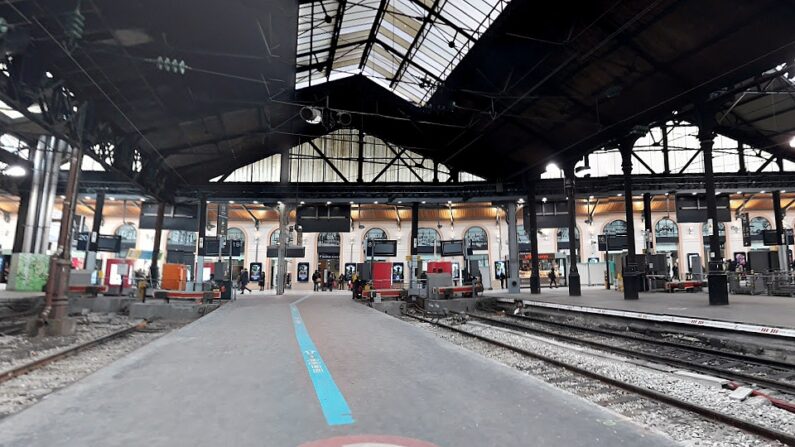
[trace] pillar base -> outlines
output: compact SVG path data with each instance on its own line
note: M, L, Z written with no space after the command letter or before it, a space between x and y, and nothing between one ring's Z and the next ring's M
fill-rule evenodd
M540 294L541 290L540 283L540 277L538 276L531 276L530 279L530 284L531 294Z
M707 275L708 283L709 305L728 305L729 303L727 280L726 274L722 273L711 273Z
M509 278L507 279L508 283L508 293L512 294L516 294L520 293L520 286L519 279L518 277L516 278Z
M65 336L74 335L76 331L77 320L75 318L67 317L56 319L48 319L45 325L40 325L40 320L36 319L30 321L26 329L27 333L31 336Z
M568 279L568 284L569 296L581 296L581 287L580 276L577 271L572 271L574 272L570 272Z
M636 272L624 272L623 280L624 300L635 300L639 299L639 274Z

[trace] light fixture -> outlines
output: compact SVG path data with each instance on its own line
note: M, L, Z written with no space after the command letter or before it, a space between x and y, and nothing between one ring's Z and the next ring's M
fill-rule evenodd
M84 196L84 200L89 200L92 198L89 196Z
M26 169L22 166L18 165L10 165L6 169L2 171L3 175L11 177L24 177L27 173Z
M517 202L520 204L523 204L524 203L524 199L523 198L519 198Z
M306 203L304 201L299 201L301 202L298 204L303 205Z
M65 199L65 195L61 195L59 196L61 199Z
M282 204L283 206L283 202L281 201L277 201L277 204L281 206Z
M786 193L786 190L782 190L784 189L780 190L780 193Z
M426 204L426 200L425 202L424 200L420 203L425 204Z
M33 114L41 114L42 112L41 106L37 103L32 103L27 109L27 111Z
M543 197L542 200L543 203L546 203L548 199L546 198L548 197Z
M234 202L236 201L231 200L227 203L232 204L236 203Z
M590 195L589 198L589 200L594 200L595 197L592 195Z
M320 109L313 107L302 107L299 112L300 117L308 124L320 124L322 121L322 112Z
M400 200L396 202L399 204L402 204L402 201Z
M448 205L452 203L449 199L447 202Z
M255 200L251 203L255 204L259 204L259 202Z
M790 139L789 143L790 147L795 148L795 136L794 136Z
M559 170L557 166L554 162L550 162L546 167L546 171L548 172L552 172L557 171Z
M623 195L623 193L618 193L617 195L618 197L622 197Z
M697 195L697 192L693 192L691 193L693 196Z
M354 205L354 202L352 201L349 202L350 205Z
M761 194L765 194L767 192L765 190L761 190L760 192Z
M740 194L742 194L742 191L737 191L738 196Z
M374 204L378 204L379 202L378 201L374 201Z
M142 202L143 202L147 199L145 197L141 197L138 199Z
M115 201L116 199L117 198L111 196L107 198L111 201Z
M327 201L326 204L327 205L331 205L332 202L331 201Z

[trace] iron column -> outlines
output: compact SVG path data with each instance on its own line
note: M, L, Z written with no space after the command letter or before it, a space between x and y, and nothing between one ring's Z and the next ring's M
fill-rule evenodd
M622 157L622 167L624 178L624 194L625 210L627 229L627 245L628 253L626 259L626 264L623 269L624 300L634 300L638 299L639 286L638 282L639 274L639 268L636 261L636 255L632 187L632 162L631 155L636 139L631 138L624 141L620 144L620 150Z
M91 271L95 269L96 265L96 260L98 248L98 240L102 219L105 196L105 192L98 192L96 196L96 202L91 231L87 243L85 261L85 269Z
M151 284L154 288L158 284L159 276L158 257L159 259L163 222L164 222L165 202L159 202L155 224L155 231L150 269Z
M709 305L729 305L726 273L723 270L723 263L720 244L719 229L719 222L717 216L717 206L712 159L712 149L714 142L714 134L711 126L702 123L699 127L698 137L701 143L704 164L707 210L707 216L712 226L712 233L709 238L710 242L708 281Z
M519 265L518 246L517 219L516 220L517 207L515 202L508 202L506 209L506 220L508 228L509 271L508 282L508 292L512 294L520 293Z
M530 280L531 294L540 294L540 271L539 264L537 216L536 195L536 183L531 183L528 187L528 195L524 210L524 224L526 233L529 237L531 248L531 275Z
M780 270L786 272L790 271L788 249L786 230L783 225L783 213L781 205L781 192L777 190L772 192L773 207L775 226L779 243L778 246L778 255Z
M568 286L570 296L581 296L581 288L580 277L577 266L578 258L578 251L576 233L576 207L574 165L570 163L565 169L565 189L567 201L569 222L568 226L570 259Z

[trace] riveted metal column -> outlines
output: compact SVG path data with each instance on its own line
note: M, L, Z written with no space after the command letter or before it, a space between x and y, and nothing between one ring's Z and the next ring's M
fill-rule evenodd
M778 237L778 255L780 270L787 273L790 270L786 230L783 225L783 213L781 205L781 192L777 190L772 193L775 227Z
M286 204L281 203L276 207L279 215L279 243L277 251L276 285L276 294L282 296L285 292L287 271L286 252L287 245L289 240L288 236L289 210Z
M714 142L714 133L711 126L702 124L699 128L699 138L703 155L706 191L707 211L707 216L712 226L712 233L709 238L710 242L708 281L709 305L729 305L728 295L727 277L723 269L723 261L721 252L719 230L719 223L717 215L717 205L712 158L712 150Z
M418 233L419 211L419 204L413 201L411 211L411 240L410 255L418 255Z
M517 221L516 215L517 211L517 207L515 202L509 202L506 207L506 220L508 227L509 272L508 283L508 293L515 294L520 293L519 264L518 244Z
M159 282L159 269L158 260L160 253L160 249L165 208L165 203L161 202L158 205L157 214L155 224L155 231L150 268L150 276L153 286L156 286Z
M195 280L199 285L206 280L203 276L205 249L207 218L207 201L206 196L202 195L199 197L198 212L197 241L196 264L194 276Z
M526 233L529 237L531 248L531 273L530 282L531 294L540 294L541 289L540 284L540 272L539 263L538 240L537 214L536 195L536 187L535 183L530 183L527 190L527 200L524 209L524 225Z
M78 192L78 185L80 174L80 163L83 153L82 147L78 146L70 150L70 167L65 195L63 202L62 213L57 249L50 262L49 276L46 291L46 305L41 315L41 319L46 323L46 334L51 335L68 335L74 333L76 326L75 320L68 318L68 298L67 294L71 267L71 248L73 220Z
M632 180L632 151L635 139L631 139L621 143L620 150L622 157L622 167L624 178L624 191L625 211L627 227L627 245L628 253L626 259L626 264L623 268L623 276L624 300L636 300L639 296L639 269L636 259L635 233L634 228Z
M565 168L565 187L568 209L568 216L569 250L570 254L569 259L569 266L568 287L570 296L581 296L581 286L580 277L577 264L579 258L578 253L579 249L576 234L576 191L575 184L574 165L571 164Z

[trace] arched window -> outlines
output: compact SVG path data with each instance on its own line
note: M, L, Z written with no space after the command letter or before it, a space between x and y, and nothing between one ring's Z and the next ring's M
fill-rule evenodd
M418 237L417 248L419 254L432 254L436 252L436 247L439 240L439 233L433 228L422 227L418 228L417 239Z
M370 229L366 232L364 236L364 240L386 240L387 236L386 232L380 228L375 227Z
M558 228L557 231L557 246L558 250L563 250L569 248L569 233L568 228ZM579 228L575 227L575 235L578 246L579 246L580 236Z
M705 243L709 244L708 238L712 233L712 225L703 224L702 227L702 234L705 239ZM719 237L721 240L721 242L725 241L725 225L722 221L718 223L719 233ZM761 229L759 234L761 235ZM763 219L766 221L766 219L762 218ZM769 221L768 224L769 226ZM752 234L753 236L753 231Z
M270 237L270 241L269 245L272 246L278 246L279 244L279 239L280 231L278 228L272 232ZM292 232L288 232L288 246L290 245L294 245L294 241L293 234Z
M319 233L318 236L317 243L319 247L340 247L340 233Z
M193 252L196 246L197 234L196 232L179 230L173 230L169 232L167 243L167 249L180 251Z
M758 216L753 218L749 222L749 228L752 241L753 240L763 240L763 231L768 230L772 228L771 224L769 220L763 217Z
M227 238L228 240L232 240L245 241L245 234L242 229L236 228L229 228L227 232Z
M135 248L137 239L137 230L133 224L125 223L116 229L114 234L121 237L121 251L122 257L126 256L127 250Z
M627 234L627 222L623 220L617 219L619 220L614 220L605 225L604 230L604 235L623 235Z
M465 236L469 247L473 250L488 250L488 236L486 230L481 227L471 227L466 231Z
M676 223L672 220L668 218L663 218L656 223L655 228L655 236L658 242L669 242L678 241L678 227Z

